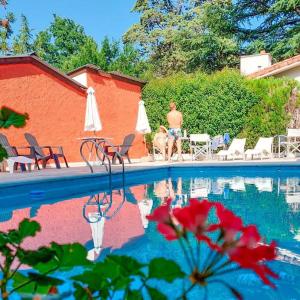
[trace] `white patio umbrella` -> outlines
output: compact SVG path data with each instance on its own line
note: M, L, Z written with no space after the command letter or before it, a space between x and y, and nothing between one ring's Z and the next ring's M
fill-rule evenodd
M149 222L147 218L147 214L148 216L149 214L150 216L153 205L153 200L151 199L143 199L143 200L138 202L138 206L140 211L141 217L142 222L144 229L148 228L148 224Z
M102 130L102 126L98 110L97 101L96 102L95 92L93 88L89 87L87 91L87 100L86 113L85 120L84 131L98 131Z
M93 240L94 248L88 251L88 256L87 258L92 261L96 260L98 256L99 256L102 249L102 246L104 231L105 217L100 217L99 219L99 214L97 213L89 213L89 219L91 222L90 224L92 235Z
M145 108L144 101L140 100L142 101L139 101L138 115L136 127L136 131L137 131L144 134L149 133L151 133L151 130Z

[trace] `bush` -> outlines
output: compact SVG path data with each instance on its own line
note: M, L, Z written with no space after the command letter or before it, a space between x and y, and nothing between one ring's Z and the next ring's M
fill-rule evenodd
M224 70L223 71L208 75L202 73L186 74L177 74L161 79L157 79L150 81L143 91L143 99L145 102L150 123L152 129L155 130L161 125L166 125L166 115L169 109L169 102L173 100L177 105L178 109L183 112L184 120L183 128L190 133L207 133L213 136L227 132L229 133L231 137L244 136L250 140L249 146L255 144L258 136L271 135L279 134L284 132L289 120L289 118L285 112L285 108L292 90L296 85L295 81L283 79L265 79L249 80L239 75L238 71Z

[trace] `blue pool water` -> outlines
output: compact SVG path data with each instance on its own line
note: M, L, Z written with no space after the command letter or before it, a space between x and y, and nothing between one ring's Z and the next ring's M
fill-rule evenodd
M263 285L251 271L243 271L222 277L240 290L246 299L300 299L300 169L289 167L247 167L241 168L176 168L128 174L126 178L127 185L124 190L114 183L115 188L111 196L102 183L95 180L92 185L81 185L77 182L67 184L55 183L48 190L47 183L36 186L24 186L6 193L4 186L0 191L0 230L3 231L17 226L23 218L31 218L42 224L42 231L37 237L29 241L26 246L31 249L54 241L61 243L81 242L87 248L89 260L101 260L109 253L130 255L142 261L146 261L154 257L161 256L175 260L185 268L184 260L177 242L166 242L162 236L156 232L156 225L147 221L145 217L167 197L173 198L172 205L178 207L186 205L190 197L205 198L221 202L242 218L246 224L256 224L261 234L268 242L275 239L279 248L279 259L271 264L272 269L279 274L280 280L276 282L277 289L275 290ZM222 286L214 285L209 288L209 299L234 299ZM171 285L164 285L163 290L172 300L180 289L180 285L174 290ZM96 200L100 200L101 207L96 206ZM190 299L196 299L195 293Z

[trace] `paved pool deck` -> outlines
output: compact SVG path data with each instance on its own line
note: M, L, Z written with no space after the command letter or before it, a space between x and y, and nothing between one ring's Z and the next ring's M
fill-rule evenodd
M146 170L173 167L223 167L238 166L242 167L249 166L266 166L270 165L283 166L300 166L300 159L292 159L282 158L280 159L254 160L219 161L215 160L193 161L174 162L170 163L164 161L146 162L135 162L131 164L125 164L125 171L129 172L137 170ZM62 167L61 169L49 168L51 167L41 170L34 170L30 172L18 172L11 174L7 172L0 172L0 188L9 185L11 186L15 184L44 181L51 179L51 180L61 178L77 178L83 176L83 177L96 176L100 174L107 174L106 170L103 166L99 167L95 167L94 173L92 174L87 166L74 166L69 168ZM122 171L121 165L116 165L112 167L112 173L118 173Z

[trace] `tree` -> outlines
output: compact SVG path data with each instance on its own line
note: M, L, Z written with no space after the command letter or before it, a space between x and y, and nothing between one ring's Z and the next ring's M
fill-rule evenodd
M238 26L238 33L239 37L244 43L245 52L252 53L264 49L271 53L276 60L279 60L293 56L300 53L300 0L243 0L237 0L235 6L235 21Z
M41 31L37 36L34 42L34 48L38 55L42 58L46 60L51 64L55 65L56 67L61 68L65 61L69 57L78 53L80 48L87 42L88 36L86 35L82 26L77 24L72 20L54 15L54 20L49 27L45 31Z
M179 71L185 71L192 72L199 68L208 71L214 71L228 65L232 66L236 64L236 58L239 50L237 42L234 35L234 26L231 18L229 18L232 7L231 1L223 0L208 1L182 0L171 1L138 0L132 11L141 14L140 23L133 25L124 36L125 43L132 43L138 46L141 52L155 67L157 75L164 75Z
M99 47L93 39L89 37L84 45L80 48L78 52L66 58L61 67L65 71L70 71L79 67L83 65L89 64L93 64L97 66L104 71L119 71L126 74L131 75L137 76L141 74L143 70L142 65L138 51L134 49L131 45L125 45L123 48L118 41L110 41L106 36Z
M12 29L11 25L15 20L14 14L10 12L7 12L3 20L0 19L0 53L4 55L6 55L9 51L10 50L9 43L9 39L13 32ZM3 6L6 10L6 5L9 3L5 0L1 0L0 2L0 6Z
M33 48L32 41L32 31L29 26L28 20L27 20L26 16L22 15L21 16L21 25L19 34L14 38L12 48L14 53L17 54L22 54L30 52Z

